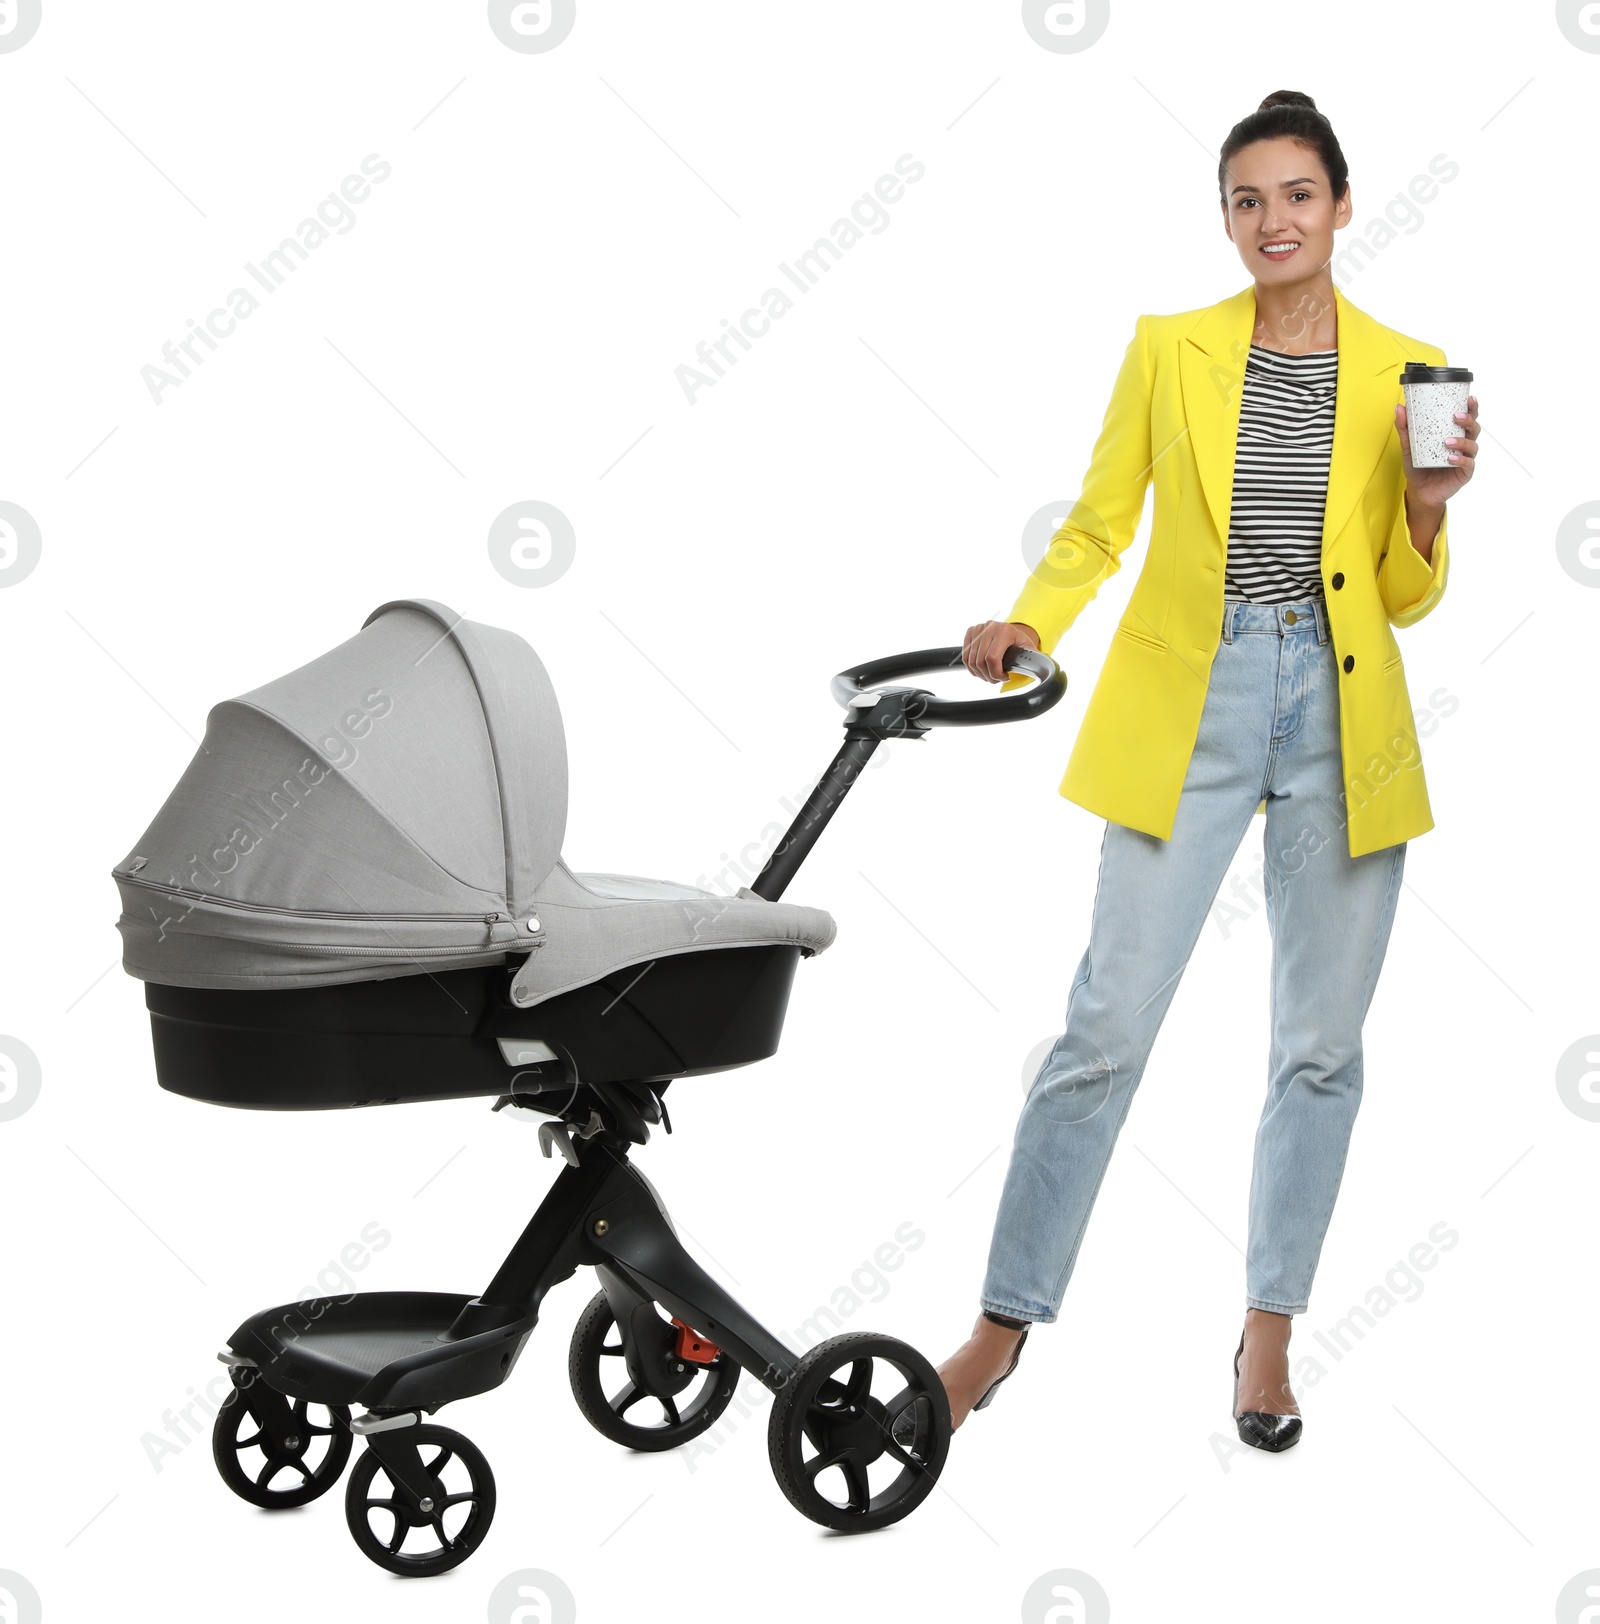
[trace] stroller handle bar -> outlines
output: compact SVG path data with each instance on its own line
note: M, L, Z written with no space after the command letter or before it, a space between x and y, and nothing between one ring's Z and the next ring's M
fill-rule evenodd
M905 717L926 726L971 726L1027 719L1048 710L1066 694L1067 678L1052 657L1017 644L1005 652L1003 667L1009 673L1021 672L1036 679L1033 686L1010 695L968 701L939 698L923 690L886 690L907 695ZM880 658L841 672L832 679L832 694L840 705L859 714L877 706L869 691L900 678L963 666L961 646L951 646Z
M846 710L845 741L751 887L749 894L776 902L878 745L888 738L920 738L933 727L982 725L1026 719L1043 714L1064 696L1068 678L1051 657L1019 645L1005 651L1003 669L1033 676L1035 684L1014 694L970 701L942 699L921 688L885 686L895 679L962 666L962 649L958 646L921 650L867 662L837 674L832 680L833 696Z

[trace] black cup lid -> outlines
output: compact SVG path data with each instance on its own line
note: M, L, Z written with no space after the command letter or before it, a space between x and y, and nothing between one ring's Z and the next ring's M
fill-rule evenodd
M1425 383L1456 383L1473 381L1473 373L1466 368L1450 366L1431 366L1422 362L1408 361L1402 375L1402 382Z

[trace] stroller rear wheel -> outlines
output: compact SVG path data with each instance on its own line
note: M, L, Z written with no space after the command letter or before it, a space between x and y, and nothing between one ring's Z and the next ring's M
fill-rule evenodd
M310 1406L304 1399L292 1402L258 1379L242 1382L236 1371L235 1384L217 1413L212 1436L213 1456L222 1479L232 1491L250 1503L270 1510L303 1506L334 1487L349 1460L353 1443L349 1409L342 1405ZM326 1411L326 1425L310 1413Z
M605 1437L641 1452L673 1449L711 1428L727 1406L739 1381L740 1368L723 1348L708 1360L702 1351L688 1351L689 1338L676 1322L663 1316L653 1303L645 1303L631 1317L628 1330L635 1367L645 1373L645 1385L635 1381L627 1368L628 1349L620 1332L612 1336L616 1320L604 1290L588 1303L575 1328L569 1351L569 1378L579 1410ZM623 1384L608 1396L606 1387L620 1380ZM637 1404L643 1410L629 1416Z
M443 1426L423 1424L370 1439L345 1488L347 1522L357 1546L374 1563L402 1576L432 1576L459 1566L482 1543L492 1521L496 1502L495 1482L486 1458L469 1439Z
M806 1352L775 1400L769 1420L769 1457L780 1488L795 1507L812 1520L840 1532L864 1532L892 1524L909 1514L930 1493L946 1459L951 1429L948 1398L939 1375L923 1356L904 1342L872 1333L858 1332L832 1337ZM869 1470L882 1461L875 1486ZM874 1396L875 1383L890 1396Z

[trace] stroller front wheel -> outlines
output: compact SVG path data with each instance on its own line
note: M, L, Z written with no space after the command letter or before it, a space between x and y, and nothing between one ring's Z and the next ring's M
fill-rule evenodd
M461 1564L482 1542L493 1519L497 1488L486 1458L469 1439L443 1426L422 1424L370 1439L346 1486L346 1521L359 1550L377 1565L405 1577L435 1576Z
M273 1510L303 1506L334 1487L349 1460L353 1444L348 1407L340 1405L316 1406L327 1411L326 1425L314 1417L306 1400L290 1401L258 1379L242 1381L236 1372L234 1386L218 1410L212 1433L213 1457L221 1478L234 1493L255 1506Z
M887 1526L907 1516L931 1491L945 1462L951 1433L948 1397L936 1371L917 1350L896 1339L864 1331L833 1336L805 1353L775 1400L769 1420L769 1457L777 1482L790 1503L810 1519L839 1532L864 1532Z

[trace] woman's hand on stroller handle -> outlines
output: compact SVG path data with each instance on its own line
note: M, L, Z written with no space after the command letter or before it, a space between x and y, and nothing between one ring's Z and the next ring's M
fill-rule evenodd
M968 627L962 649L963 662L971 673L989 682L1002 682L1014 669L1005 663L1008 652L1016 646L1037 652L1040 648L1040 641L1034 628L1025 624L991 620Z

